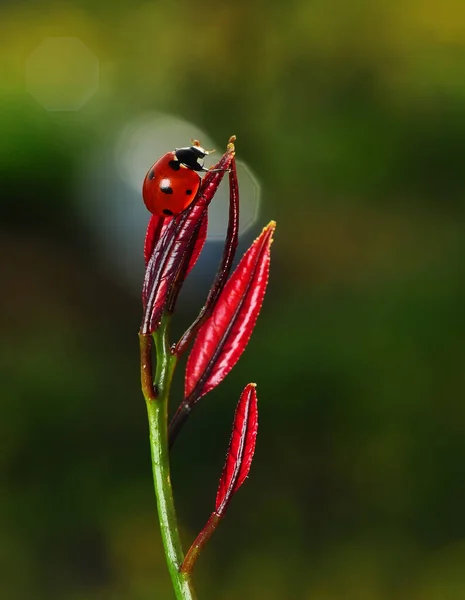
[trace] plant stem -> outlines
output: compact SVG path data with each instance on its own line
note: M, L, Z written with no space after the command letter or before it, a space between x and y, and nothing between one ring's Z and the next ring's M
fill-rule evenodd
M176 364L177 359L170 351L168 337L169 319L164 317L160 326L153 336L155 341L157 362L154 385L148 387L147 374L151 369L150 354L151 344L147 340L147 336L140 334L141 362L141 374L142 386L147 407L149 427L153 477L162 539L167 563L175 594L177 600L195 600L195 594L189 573L181 573L180 569L184 559L175 511L170 475L167 423L168 401L172 378Z
M200 553L216 529L221 519L221 515L213 511L204 528L199 534L186 555L186 556L181 569L183 573L190 574Z

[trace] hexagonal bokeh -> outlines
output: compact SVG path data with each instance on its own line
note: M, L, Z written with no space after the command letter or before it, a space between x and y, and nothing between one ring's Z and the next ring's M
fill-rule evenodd
M99 82L99 60L80 39L72 37L47 37L30 53L26 60L25 69L27 90L44 108L50 111L77 111L92 97L98 88Z

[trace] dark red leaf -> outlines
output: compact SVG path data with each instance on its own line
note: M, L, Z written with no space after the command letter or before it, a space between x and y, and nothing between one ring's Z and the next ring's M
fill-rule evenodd
M193 251L190 258L188 267L186 272L186 276L190 272L195 265L201 253L206 240L208 227L208 212L205 211L201 219L201 223L199 229L198 235L194 245Z
M239 193L235 160L233 159L230 166L229 181L230 193L229 214L228 227L222 259L218 270L205 303L197 318L183 335L176 346L175 353L179 355L186 349L191 340L211 314L222 290L230 273L234 259L238 243L239 221Z
M216 499L215 512L221 517L224 513L233 495L243 483L249 473L255 448L258 425L258 413L256 389L255 384L248 384L243 391L237 406L235 414L232 433L227 453L226 460L220 480Z
M185 257L180 268L177 276L172 285L165 308L168 314L172 314L174 311L178 296L184 282L188 274L195 264L201 252L206 239L208 223L208 212L205 211L196 230L193 234L190 242L186 249Z
M147 265L144 278L142 293L142 298L144 309L144 319L146 318L148 299L149 294L153 287L153 282L163 265L163 258L166 252L176 227L175 218L171 219L164 219L164 223L150 220L146 237L146 242L145 246L151 245L150 238L153 238L154 243L152 252ZM162 230L157 233L157 227ZM151 228L151 224L155 225L154 229Z
M158 241L162 237L167 226L171 219L169 218L165 218L155 215L151 215L146 232L144 247L144 258L146 266L147 266ZM208 213L205 213L202 218L202 222L186 274L188 274L195 264L202 250L206 240L208 225Z
M202 396L218 385L234 366L248 343L260 311L268 280L270 256L270 247L275 226L272 220L250 247L223 289L211 317L204 323L197 336L187 363L185 383L185 397L183 404L192 405Z
M234 154L234 145L230 143L227 151L215 167L218 171L208 171L203 179L197 198L184 212L170 220L155 247L146 269L142 296L145 310L141 327L141 334L153 333L158 326L171 288L186 260L186 253L191 252L195 253L195 249L190 242L198 229L199 221L203 219L208 206L212 199L224 175L225 170L228 170Z
M156 215L151 215L147 228L146 233L144 247L144 256L146 267L152 255L157 243L162 235L166 226L170 220L166 218L160 217Z

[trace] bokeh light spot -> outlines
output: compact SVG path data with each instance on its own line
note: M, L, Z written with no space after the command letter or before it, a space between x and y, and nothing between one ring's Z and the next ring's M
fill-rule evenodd
M98 88L99 80L99 60L80 39L73 37L47 37L28 55L25 65L26 87L29 93L48 111L77 111L92 97Z
M226 144L215 144L211 138L197 126L173 116L159 113L145 116L127 125L123 130L116 146L116 159L119 176L140 194L142 182L150 166L164 154L172 149L190 144L190 139L198 139L205 148L219 148L215 154L206 157L205 166L211 166L219 157ZM251 228L258 218L260 202L260 184L248 166L238 159L237 166L240 194L240 235ZM228 219L229 199L229 188L226 176L209 208L209 218L208 239L214 240L223 239L226 233ZM240 139L237 144L240 156Z
M143 180L152 165L163 155L174 148L189 145L191 139L199 139L206 148L218 148L217 153L206 160L206 166L211 166L221 155L220 149L225 148L227 142L215 145L212 139L197 126L174 116L158 113L151 113L137 118L125 125L106 146L96 150L83 167L82 175L78 184L79 194L79 208L88 228L101 248L103 257L113 263L118 262L118 273L126 275L129 282L138 289L143 275L142 249L145 232L150 215L144 205L141 193ZM258 183L248 167L238 160L237 169L238 173L241 211L240 216L240 235L248 230L258 218L260 189ZM227 173L209 208L208 240L224 240L227 228L229 204L229 184ZM207 246L203 252L204 257L210 253ZM237 145L240 156L240 140Z

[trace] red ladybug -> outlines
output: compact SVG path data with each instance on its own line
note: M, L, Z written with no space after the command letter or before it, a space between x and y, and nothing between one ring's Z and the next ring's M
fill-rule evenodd
M213 151L204 150L197 140L193 140L190 147L179 148L162 156L149 170L144 180L142 192L144 202L148 210L153 214L163 217L169 217L177 215L186 209L196 197L201 181L198 171L207 171L203 164L204 157Z

